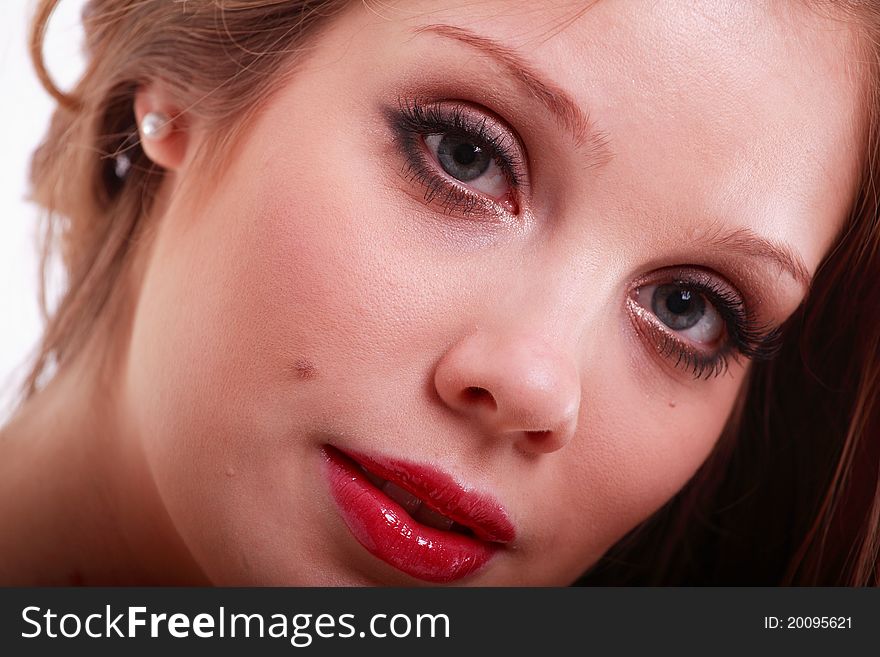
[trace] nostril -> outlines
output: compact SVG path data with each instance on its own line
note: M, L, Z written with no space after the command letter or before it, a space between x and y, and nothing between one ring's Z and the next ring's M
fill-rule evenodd
M497 407L497 403L489 391L480 387L471 386L466 388L461 394L463 401L472 404L483 404L488 406L494 411Z
M532 454L551 453L563 447L567 441L565 433L557 430L526 430L521 433L522 439L516 442L519 449L528 454Z

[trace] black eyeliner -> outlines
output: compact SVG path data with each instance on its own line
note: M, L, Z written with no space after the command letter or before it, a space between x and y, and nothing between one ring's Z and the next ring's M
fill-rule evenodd
M699 281L677 278L671 283L685 289L692 290L703 296L715 309L724 322L727 337L721 348L711 355L705 355L694 349L679 347L676 365L692 372L695 378L717 376L728 370L730 357L736 361L742 356L754 361L771 359L778 351L781 335L778 328L759 323L747 310L743 302L723 287L710 281ZM680 341L670 336L676 343Z
M518 208L522 189L526 186L525 163L520 153L522 149L508 127L492 129L487 111L460 101L427 101L399 98L397 107L390 107L385 110L386 119L396 137L405 160L403 173L406 178L423 186L425 190L423 199L426 204L437 201L446 212L457 212L469 216L478 215L497 216L502 213L510 214L510 209L503 208L499 202L467 188L462 182L443 172L427 151L424 138L431 135L448 135L459 136L472 141L489 152L507 180Z

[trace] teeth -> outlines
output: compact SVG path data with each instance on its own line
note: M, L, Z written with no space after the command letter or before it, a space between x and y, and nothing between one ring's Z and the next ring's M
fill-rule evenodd
M364 473L367 479L377 487L381 489L385 483L385 480L381 478L367 470L363 466L359 466Z
M436 512L424 505L421 499L392 482L385 480L371 472L362 466L359 466L366 478L390 498L402 506L411 517L424 524L442 530L450 530L455 523L452 519Z
M432 527L443 530L449 530L453 524L453 520L436 512L423 504L414 515L413 517L420 522Z
M403 507L413 517L422 505L422 501L417 497L392 482L387 481L381 488L384 493Z

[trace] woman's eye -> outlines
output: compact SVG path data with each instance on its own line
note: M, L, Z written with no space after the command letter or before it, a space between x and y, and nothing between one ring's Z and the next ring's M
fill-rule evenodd
M529 175L525 146L513 128L487 108L460 101L447 100L430 102L400 99L397 108L386 107L385 114L403 157L404 175L411 182L416 182L424 190L423 203L436 203L449 213L456 213L467 218L508 219L519 214L524 193L528 189Z
M506 175L498 164L494 155L488 147L479 143L472 137L450 133L425 135L424 140L428 150L444 172L454 179L495 200L500 200L506 197L511 189Z
M626 305L636 329L647 342L651 351L668 358L674 366L690 372L697 378L716 376L726 372L731 359L739 363L739 355L752 360L770 358L778 351L780 331L778 326L762 323L747 304L742 294L726 281L700 267L681 267L677 273L664 275L666 282L640 285L629 292ZM656 280L661 277L657 272L651 276Z
M725 321L713 305L697 290L680 283L643 286L636 291L636 300L639 305L653 313L661 323L671 330L702 346L712 346L719 343L724 333Z

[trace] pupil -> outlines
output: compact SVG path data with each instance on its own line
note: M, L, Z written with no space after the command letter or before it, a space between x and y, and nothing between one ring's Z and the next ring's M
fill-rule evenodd
M476 160L477 150L473 144L467 143L462 143L454 149L453 154L454 159L459 163L463 165L471 165Z
M464 135L449 134L443 137L437 146L437 155L439 162L444 170L456 179L465 182L478 178L488 170L492 162L492 157L490 151L482 147L472 139Z
M691 303L691 292L688 290L681 290L668 296L666 302L667 308L672 312L676 314L684 314L690 309Z
M660 321L670 328L677 331L688 329L698 324L705 315L706 307L706 302L699 292L687 288L681 283L656 286L651 302L652 309Z

